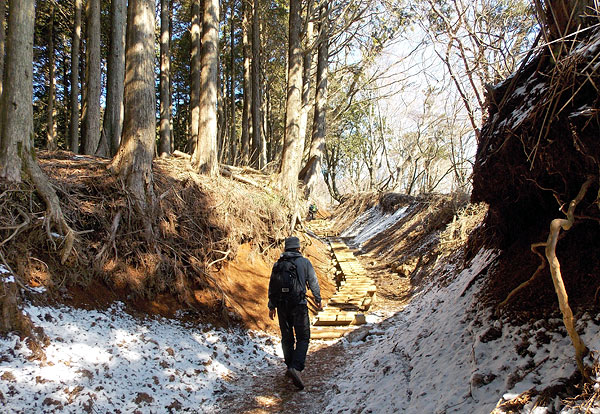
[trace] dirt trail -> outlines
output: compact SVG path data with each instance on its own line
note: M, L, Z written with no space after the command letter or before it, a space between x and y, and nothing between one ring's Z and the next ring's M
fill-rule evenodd
M305 369L301 374L305 384L305 389L299 392L289 378L285 376L285 366L282 359L281 364L236 380L232 384L232 393L224 389L220 412L250 413L255 414L288 412L309 413L323 413L328 403L328 394L337 390L336 377L339 372L343 372L356 356L361 355L362 348L369 345L363 341L356 342L349 346L340 341L335 342L312 341L310 346ZM363 265L378 284L378 298L371 310L382 311L386 313L399 311L410 301L410 282L393 274L369 255L357 256ZM370 330L369 325L358 330Z

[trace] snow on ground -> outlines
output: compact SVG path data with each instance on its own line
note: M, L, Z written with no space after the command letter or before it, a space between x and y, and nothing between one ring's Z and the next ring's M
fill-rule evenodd
M122 304L116 303L105 311L92 311L62 307L43 307L29 306L25 309L36 326L41 326L52 342L46 349L47 361L29 361L30 350L15 335L0 340L0 400L3 412L16 413L79 412L118 413L214 412L216 404L229 382L241 375L254 375L252 370L260 370L280 361L278 340L261 333L217 329L206 326L187 326L179 322L162 318L139 320L127 314Z
M456 275L448 286L442 287L433 283L417 295L408 306L385 324L387 328L368 337L369 343L361 358L341 372L325 413L490 413L503 396L509 399L535 386L539 391L572 375L576 368L573 356L574 352L560 318L538 321L528 326L513 326L495 319L490 310L483 308L474 295L482 286L486 269L493 265L497 251L480 251L467 268ZM588 315L580 321L579 332L585 332L583 339L591 349L600 349L600 328L598 319ZM526 407L526 413L547 414L552 412L575 413L561 406L560 401L553 401L554 407ZM595 408L589 413L600 413L600 408Z
M391 213L384 213L379 206L374 206L364 212L345 230L341 233L341 237L352 238L348 243L356 246L359 248L366 242L378 234L384 231L392 226L407 214L409 206L404 206Z

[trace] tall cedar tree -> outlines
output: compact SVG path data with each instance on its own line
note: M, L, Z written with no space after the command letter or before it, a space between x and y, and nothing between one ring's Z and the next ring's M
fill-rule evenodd
M72 33L71 64L71 82L70 105L70 135L69 142L71 150L75 153L79 153L79 118L80 114L79 95L79 70L80 52L81 30L82 0L74 0L74 20Z
M56 82L55 75L55 58L54 35L55 5L51 2L49 16L50 20L48 30L48 80L47 125L46 144L48 150L55 151L58 145L57 140L55 120L55 109L54 105L55 101Z
M65 236L61 261L65 262L74 244L74 234L64 219L56 192L35 159L33 144L33 40L35 13L35 0L23 0L18 2L14 1L9 4L9 17L5 71L5 86L0 107L0 176L11 182L20 182L22 170L28 175L46 205L45 219L47 224L46 229L50 230L52 224L56 224L58 231Z
M86 9L87 26L86 61L86 112L84 118L86 123L85 127L84 150L84 154L94 155L99 148L100 138L100 108L101 86L101 46L100 23L100 0L87 0Z
M124 92L124 124L122 138L119 150L109 167L122 178L134 200L134 208L143 219L147 240L152 238L152 210L155 200L153 189L152 160L154 153L155 129L155 109L156 99L154 87L154 39L155 9L154 0L130 0L128 8L125 87Z
M251 72L252 90L251 94L252 98L251 106L252 118L252 141L251 164L257 168L262 168L266 165L266 161L264 139L262 132L262 94L260 86L261 71L260 68L260 35L259 12L259 0L254 0L253 4L252 27L252 63Z
M218 174L217 141L217 110L218 88L218 52L219 0L204 0L202 48L201 59L201 80L198 142L192 157L192 162L200 172L213 176Z
M309 163L307 172L304 177L304 182L306 190L306 196L310 198L319 180L323 180L323 176L321 172L325 150L327 91L328 60L329 58L329 30L328 1L325 1L320 5L319 12L318 58L317 59L316 87L314 111L312 141L309 156Z
M299 134L299 120L302 100L301 96L302 88L302 56L300 34L302 25L301 12L301 0L290 0L289 25L288 81L286 109L286 125L283 151L279 174L279 185L285 196L292 203L296 201L298 182L298 176L302 159L303 146Z
M191 57L190 74L191 80L190 103L190 133L189 131L190 142L188 146L188 151L195 152L198 139L199 127L200 97L200 76L201 68L200 64L201 36L200 0L192 0L192 7L191 27L190 31L191 35Z
M299 137L302 142L306 142L306 138L308 119L308 115L311 107L311 103L309 99L311 87L311 74L313 55L314 29L314 15L314 0L308 0L306 15L304 26L305 31L304 35L303 60L302 89L302 99L299 123Z
M170 15L169 0L161 0L161 9L160 60L160 120L159 129L160 133L159 148L159 155L163 156L171 153L171 131L170 127L171 119L170 78L170 67L171 63L170 50Z
M236 137L236 127L235 123L236 111L235 86L235 7L235 2L232 0L230 3L230 78L230 161L231 165L234 165L238 156L238 143Z
M243 98L241 144L241 165L248 165L249 161L250 147L250 118L251 89L250 82L250 57L251 53L248 33L250 28L249 18L249 13L251 9L249 2L251 0L242 0L242 36L243 58Z
M110 50L108 54L108 64L106 102L103 124L103 140L106 140L106 144L109 148L110 155L115 155L119 147L122 132L123 122L123 105L124 83L125 57L126 15L127 0L112 0L111 5L111 27Z

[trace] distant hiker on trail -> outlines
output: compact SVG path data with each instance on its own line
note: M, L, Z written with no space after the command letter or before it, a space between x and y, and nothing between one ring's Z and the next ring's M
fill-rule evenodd
M309 207L308 218L307 216L307 221L310 221L314 219L316 214L318 211L316 204L312 203L311 203Z
M306 296L306 290L307 284L312 292L318 308L322 309L319 284L313 267L310 261L299 252L300 242L297 237L285 238L284 251L273 267L269 284L268 297L269 316L273 320L277 314L282 338L282 347L285 363L287 367L286 376L290 377L298 389L303 389L304 385L299 373L304 369L310 338L310 324Z

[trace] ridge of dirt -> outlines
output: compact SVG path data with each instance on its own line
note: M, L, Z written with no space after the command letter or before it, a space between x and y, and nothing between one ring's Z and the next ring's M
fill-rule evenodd
M124 302L131 314L155 314L213 323L217 325L240 324L252 329L275 329L266 312L268 280L272 263L281 251L291 215L283 199L272 187L272 177L253 170L229 168L229 177L211 178L194 173L186 159L175 157L155 160L153 164L154 185L157 198L155 217L136 217L130 208L129 196L123 184L107 170L109 160L62 151L51 153L40 151L38 161L57 191L68 223L78 232L74 253L63 266L58 255L62 236L56 233L48 234L45 228L44 205L29 182L13 185L0 180L0 249L8 267L17 275L22 286L47 289L47 295L30 295L30 299L50 303L57 302L85 308L104 308L117 300ZM326 277L329 264L325 248L316 240L303 236L305 252L315 265L325 299L335 289ZM138 229L142 220L151 220L156 230L153 241L149 242Z

